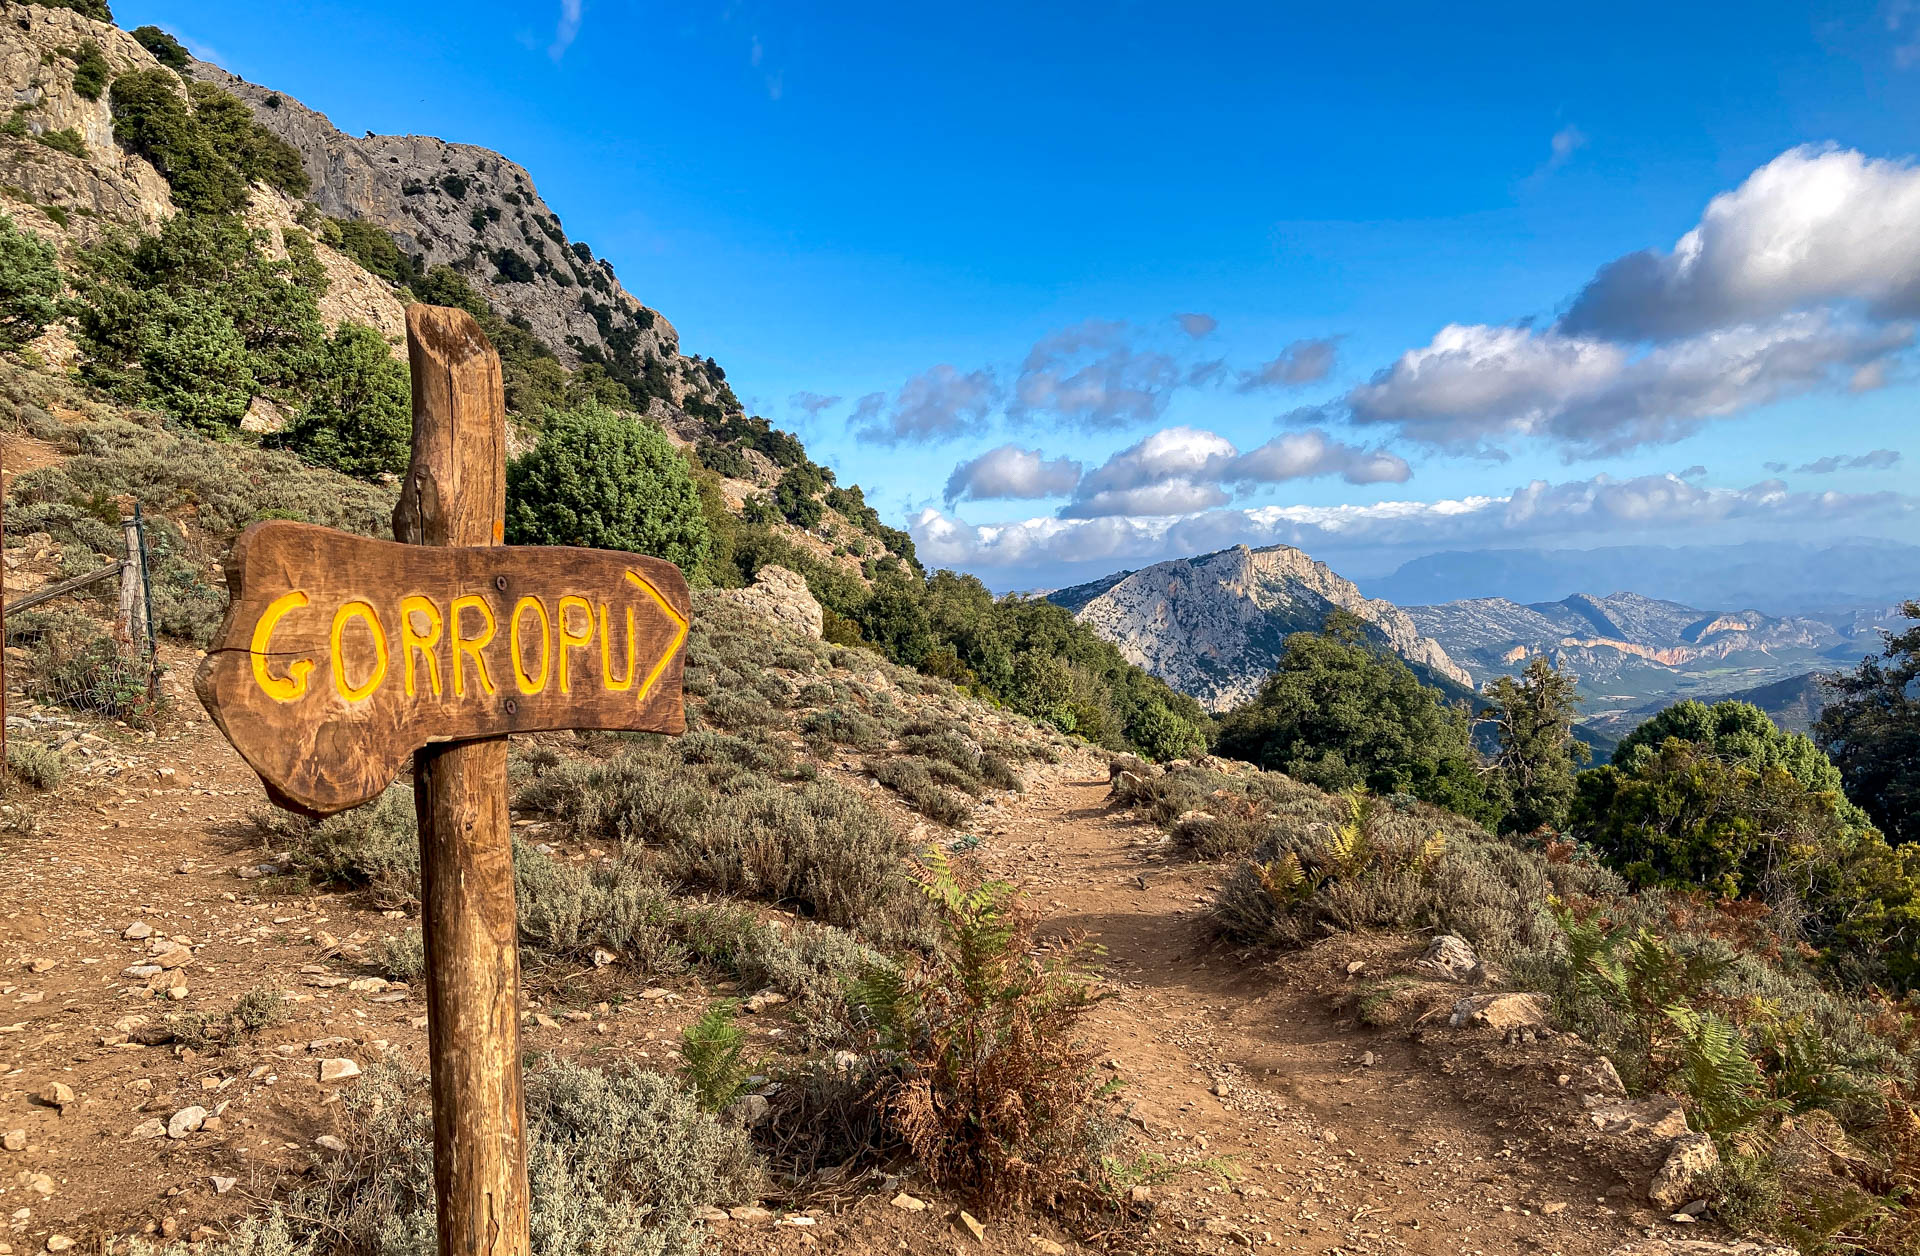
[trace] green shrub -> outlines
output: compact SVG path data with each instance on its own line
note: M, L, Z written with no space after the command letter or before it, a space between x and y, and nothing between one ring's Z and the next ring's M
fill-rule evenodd
M226 215L244 209L247 199L246 177L194 119L180 77L170 69L136 70L115 78L110 93L116 139L123 148L150 161L168 182L177 206L195 212Z
M75 65L72 81L75 92L87 100L98 100L106 86L111 74L111 68L97 43L89 40L76 49L68 50Z
M538 443L508 466L508 541L518 544L572 545L627 550L661 558L695 571L704 560L708 539L696 489L686 461L657 426L592 405L547 415Z
M99 622L79 610L29 611L8 620L8 639L25 641L28 651L22 687L36 699L102 715L145 727L157 712L158 702L148 696L150 669L147 660L118 644Z
M1490 824L1503 812L1498 799L1489 797L1463 712L1449 706L1441 692L1421 683L1401 659L1367 641L1361 621L1336 613L1323 632L1298 632L1286 638L1278 667L1263 683L1256 697L1222 718L1216 751L1333 792L1362 787L1381 794L1408 793Z
M885 759L872 768L875 779L895 792L910 806L929 818L950 826L963 826L972 815L974 804L967 795L944 787L934 778L936 762L916 755Z
M529 1072L527 1086L532 1243L541 1252L632 1253L636 1256L695 1256L702 1249L701 1230L693 1224L698 1209L753 1200L762 1188L761 1172L742 1129L716 1120L670 1080L653 1073L603 1071L554 1060ZM432 1251L435 1231L431 1123L424 1077L396 1063L372 1066L342 1098L342 1134L349 1152L318 1164L318 1181L297 1191L293 1216L311 1218L312 1237L325 1236L327 1249L369 1254Z
M404 472L411 456L411 398L408 368L394 358L380 332L361 324L342 322L321 350L310 383L307 404L287 430L268 440L268 446L290 449L308 462L363 479Z
M69 128L65 129L43 131L35 135L36 141L45 146L78 158L85 159L88 155L84 140L77 130Z
M415 800L410 786L392 785L374 802L315 821L277 810L258 813L255 818L267 839L288 844L295 866L320 881L367 887L382 907L403 907L417 903L420 890L419 843Z
M65 779L68 767L65 757L56 749L42 743L9 738L6 748L6 766L15 779L37 790L55 790Z
M1010 885L994 882L969 887L958 882L942 854L932 851L925 891L937 910L938 938L932 959L870 971L855 990L856 1005L871 1027L870 1046L891 1073L891 1083L878 1089L895 1130L932 1181L1020 1206L1036 1202L1084 1204L1099 1192L1106 1139L1097 1103L1104 1085L1093 1064L1097 1054L1081 1036L1082 1020L1102 997L1076 954L1035 959L1038 917Z
M14 349L38 337L59 313L58 300L63 283L53 246L35 234L18 229L10 215L0 214L0 348Z
M735 1021L736 1006L731 1001L720 1001L709 1006L702 1016L682 1031L681 1052L683 1061L680 1071L682 1081L705 1112L717 1113L745 1093L747 1079L754 1069L745 1056L746 1036Z
M184 294L179 297L156 297L147 304L149 319L140 356L150 394L161 407L191 427L211 435L235 428L246 413L259 386L244 337L214 300L198 294Z
M130 33L135 39L164 66L178 72L186 72L190 63L190 56L176 38L158 26L149 24L134 28Z

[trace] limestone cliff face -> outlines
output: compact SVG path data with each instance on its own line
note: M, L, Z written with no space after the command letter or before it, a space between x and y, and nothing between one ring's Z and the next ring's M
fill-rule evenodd
M0 134L0 200L20 225L56 239L92 243L112 226L150 227L173 210L166 180L144 159L123 153L114 140L111 111L105 87L91 100L74 87L75 53L90 44L99 48L113 75L159 65L129 34L69 10L0 1L0 114L14 134ZM52 148L38 137L72 131L85 147L84 157Z
M1352 583L1297 549L1280 545L1256 550L1241 546L1208 555L1163 563L1124 576L1097 590L1087 586L1056 595L1081 621L1118 646L1125 657L1218 712L1250 698L1277 661L1284 638L1292 632L1319 629L1333 610L1342 609L1362 618L1388 647L1412 664L1461 685L1471 686L1471 678L1437 643L1421 635L1407 615L1393 604L1364 597Z
M444 264L455 268L505 317L523 319L530 330L571 365L579 363L581 346L638 364L650 356L662 363L678 404L688 392L710 388L698 361L679 358L679 334L665 318L644 306L621 286L608 262L571 243L525 169L492 150L426 136L349 136L334 126L326 116L269 87L253 84L209 63L195 61L191 73L247 102L257 120L300 152L312 184L309 199L326 215L375 223L427 267Z

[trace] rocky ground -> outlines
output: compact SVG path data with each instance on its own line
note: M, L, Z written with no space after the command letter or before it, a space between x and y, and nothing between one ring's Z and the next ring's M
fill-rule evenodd
M751 1201L709 1221L718 1251L1088 1251L1594 1254L1661 1251L1705 1228L1647 1210L1621 1164L1590 1146L1596 1128L1549 1043L1514 1045L1498 1026L1367 1029L1342 1009L1355 973L1424 951L1425 940L1343 940L1272 966L1218 948L1204 922L1210 868L1169 858L1158 831L1111 805L1102 763L1081 755L1047 769L983 823L980 857L1047 907L1051 932L1087 935L1116 991L1091 1020L1129 1127L1139 1230L1087 1238L1040 1217L970 1212L907 1175L840 1202ZM0 872L8 887L0 935L0 1256L87 1247L119 1235L213 1236L334 1150L336 1103L364 1067L391 1052L424 1061L425 1020L418 992L376 976L364 959L408 921L353 894L318 893L283 875L250 816L266 804L258 784L205 721L186 689L184 657L171 675L174 714L154 735L37 712L15 713L15 733L66 741L79 770L54 793L15 802L14 830L0 836ZM740 993L686 979L616 1001L610 977L587 969L528 973L527 1048L670 1069L680 1029L713 997ZM204 1012L217 1027L253 990L291 990L293 1019L248 1037L198 1039L158 1032L170 1014ZM757 1049L777 1046L782 1016L775 1005L749 1017Z

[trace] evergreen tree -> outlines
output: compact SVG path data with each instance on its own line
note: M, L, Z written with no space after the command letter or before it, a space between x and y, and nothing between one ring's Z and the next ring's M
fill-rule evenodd
M58 313L57 298L63 284L53 245L33 233L18 229L10 215L0 214L0 348L15 348L39 336Z
M1574 769L1591 758L1591 750L1571 735L1578 702L1574 678L1557 670L1545 656L1536 656L1518 680L1504 675L1487 686L1484 696L1489 705L1482 715L1495 725L1499 748L1492 764L1505 780L1508 810L1499 827L1506 832L1530 832L1542 826L1563 828L1574 793Z
M1501 815L1497 775L1489 781L1471 745L1465 714L1447 704L1441 692L1421 684L1402 659L1374 647L1365 637L1363 624L1349 614L1335 613L1321 633L1299 632L1286 638L1280 662L1254 699L1223 717L1216 746L1219 753L1246 760L1332 792L1363 786L1379 794L1407 793L1489 824Z
M686 460L657 425L591 404L547 416L537 445L508 465L507 541L517 544L567 545L626 550L662 558L694 573L705 563L709 539L700 496Z
M1882 655L1864 659L1857 669L1827 678L1837 697L1823 709L1813 731L1819 747L1832 759L1849 797L1857 801L1888 837L1896 843L1920 842L1920 622L1900 634L1888 633ZM1907 618L1920 621L1920 601L1908 601L1901 609Z
M387 344L374 328L344 321L318 354L307 404L288 430L269 439L269 444L289 449L308 462L362 478L404 472L411 453L410 383L407 368L394 358Z

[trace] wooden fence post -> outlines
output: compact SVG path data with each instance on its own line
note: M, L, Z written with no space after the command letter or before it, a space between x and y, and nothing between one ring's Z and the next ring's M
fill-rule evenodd
M523 1089L519 1045L519 977L505 736L426 748L415 753L415 791L421 843L422 923L425 945L439 1253L443 1256L528 1256L530 1245ZM412 458L393 523L397 541L431 546L492 546L503 541L505 501L505 423L500 361L473 319L463 311L415 304L406 309L413 413Z
M121 634L130 646L137 645L139 638L135 627L141 615L143 573L139 559L140 551L140 524L131 514L122 518L125 559L120 570L118 617L117 624Z

